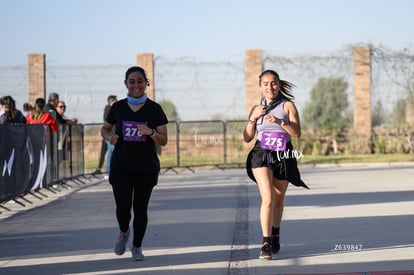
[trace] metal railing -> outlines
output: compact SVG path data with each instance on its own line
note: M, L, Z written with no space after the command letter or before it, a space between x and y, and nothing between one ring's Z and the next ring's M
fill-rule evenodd
M100 132L101 124L91 124L67 126L60 125L58 132L52 132L46 125L2 124L0 128L0 160L3 169L0 175L0 207L6 201L17 198L44 188L52 189L56 185L65 185L70 180L82 185L82 177L93 175L98 165L102 142ZM178 168L193 170L196 166L211 166L223 169L234 167L244 167L247 154L253 146L253 142L247 144L243 140L243 130L247 121L241 120L224 121L220 120L211 120L207 121L172 121L167 125L169 138L168 145L158 148L158 152L161 163L162 172L172 171L178 173ZM293 140L294 147L305 155L318 154L327 154L334 143L337 147L332 149L334 154L357 153L413 153L414 133L413 129L387 129L388 132L373 130L373 139L365 141L372 144L372 152L360 152L358 143L353 139L352 129L346 129L334 135L331 133L302 131L302 138Z

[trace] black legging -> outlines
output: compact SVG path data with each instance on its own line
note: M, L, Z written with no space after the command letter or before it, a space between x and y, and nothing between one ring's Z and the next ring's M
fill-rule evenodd
M130 173L120 170L115 170L111 169L109 178L109 182L111 183L116 204L116 215L119 227L122 232L127 232L131 218L131 207L133 207L134 214L133 227L133 245L136 247L141 247L147 226L148 222L148 216L147 214L148 206L151 194L154 187L157 183L158 177L158 173L144 174Z
M103 139L102 139L100 155L98 165L98 169L102 169L105 159L105 156L107 152L107 146L108 148L106 141Z

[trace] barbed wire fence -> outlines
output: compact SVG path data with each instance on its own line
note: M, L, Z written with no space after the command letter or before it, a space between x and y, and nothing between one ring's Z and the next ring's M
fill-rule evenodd
M13 65L11 66L0 66L0 97L10 95L15 99L18 105L15 107L22 108L22 103L27 102L28 96L28 70L26 65Z
M169 100L175 105L181 120L241 119L245 118L245 96L244 57L239 57L234 60L205 61L190 57L173 59L163 56L155 56L155 65L154 86L156 101ZM57 92L68 105L67 116L77 117L81 123L102 123L102 113L108 94L114 94L121 98L127 94L123 81L125 70L133 64L83 65L61 65L46 61L46 85L47 95L51 92ZM321 55L311 55L281 56L266 50L263 58L265 69L273 69L279 72L281 78L292 82L297 86L294 91L299 112L310 98L310 91L320 77L343 77L349 84L347 92L350 106L353 107L353 64L352 47L346 47L337 51ZM393 109L397 101L405 99L414 89L414 46L398 51L392 51L383 47L372 46L372 107L377 100L382 102L388 113ZM27 65L16 65L8 66L0 65L0 96L11 95L16 99L18 109L28 100L28 72Z
M157 100L171 100L177 108L179 116L183 120L234 119L244 117L245 103L244 60L213 62L208 62L185 58L173 60L159 55L155 60L155 95Z
M295 84L295 88L293 92L298 110L301 110L310 98L310 92L312 88L317 82L319 78L341 77L348 82L348 86L347 93L350 105L352 105L353 99L353 63L352 48L345 48L345 49L324 55L313 55L291 56L279 56L270 52L265 52L264 63L265 69L275 69L279 74L281 79L287 80Z
M412 98L414 94L414 47L410 48L406 48L398 52L379 47L373 47L372 50L372 88L372 94L374 99L379 100L384 104L384 106L390 105L393 107L397 107L398 101L405 100Z

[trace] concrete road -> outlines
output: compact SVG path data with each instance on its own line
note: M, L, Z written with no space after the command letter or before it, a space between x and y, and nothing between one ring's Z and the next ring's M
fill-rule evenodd
M15 203L5 204L12 211L0 210L0 274L83 274L267 274L392 274L414 274L414 163L404 164L367 164L339 166L301 166L302 177L312 190L290 186L287 194L281 233L281 251L270 261L258 260L261 238L259 219L260 198L255 184L248 179L243 169L225 170L211 169L191 171L182 169L178 174L168 171L160 176L159 185L154 189L149 212L149 222L143 248L146 259L138 262L131 260L129 251L120 257L113 254L113 245L118 234L114 212L114 202L108 181L94 177L84 180L85 184L70 183L71 190L63 188L55 194L45 190L41 192L48 197L41 200L27 196L32 203L25 207Z

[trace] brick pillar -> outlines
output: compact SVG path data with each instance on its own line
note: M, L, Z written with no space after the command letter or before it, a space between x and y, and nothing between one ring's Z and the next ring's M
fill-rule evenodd
M371 132L372 128L371 115L371 49L368 47L353 47L354 71L354 129L355 137L358 141L359 147L358 151L362 153L366 152L370 153L372 150L370 149L371 145Z
M371 65L371 52L370 48L366 47L357 47L353 49L354 65L354 127L356 133L362 136L370 137L371 135Z
M246 120L248 116L252 107L252 106L256 105L260 103L259 76L263 70L262 50L247 50L245 54L245 74L246 96Z
M155 96L154 69L154 63L153 54L151 53L144 53L142 54L137 54L137 64L145 70L147 77L150 83L150 87L149 85L146 90L147 96L153 100L155 100Z
M45 54L28 54L28 77L29 103L33 104L37 98L45 98L46 94L46 79L45 74L46 71Z

